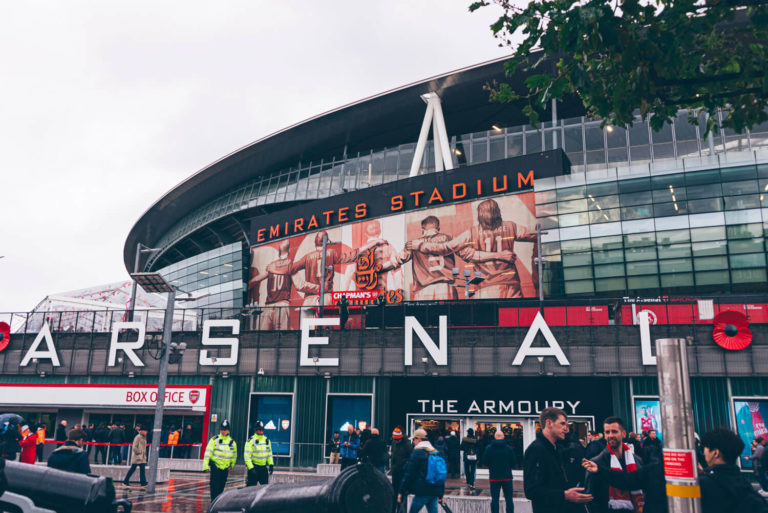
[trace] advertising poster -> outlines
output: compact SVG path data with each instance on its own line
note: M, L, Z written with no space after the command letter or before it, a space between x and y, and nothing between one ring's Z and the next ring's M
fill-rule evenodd
M425 209L338 226L252 247L249 283L249 304L263 306L257 326L263 330L298 329L302 315L319 304L321 277L324 281L325 305L333 305L332 293L339 291L379 291L405 301L423 301L465 299L489 299L538 297L538 279L534 262L536 247L534 194L530 192ZM466 273L479 273L481 279L470 287L467 298L463 280L455 278ZM331 243L326 248L326 272L321 272L323 232Z
M252 395L251 400L249 431L249 437L253 435L255 422L260 421L264 426L264 434L271 442L274 455L288 456L290 452L290 444L292 424L291 418L292 404L292 395Z
M340 435L347 431L349 424L361 430L370 425L371 421L371 410L372 400L370 396L328 396L328 406L326 423L327 427L326 439L330 440L334 432L338 431Z
M768 436L768 431L766 428L765 419L768 419L768 400L734 400L734 405L737 428L737 432L744 443L745 447L740 457L742 469L752 469L752 461L746 458L751 454L751 442L756 438Z
M662 428L660 414L660 404L659 399L645 398L634 398L635 420L635 432L640 433L644 431L656 430L658 439L663 440Z

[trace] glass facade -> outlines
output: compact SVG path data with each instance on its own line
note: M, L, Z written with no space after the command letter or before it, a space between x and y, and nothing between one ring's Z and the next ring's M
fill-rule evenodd
M238 311L243 306L245 285L244 269L247 265L244 255L243 244L238 242L212 250L178 262L158 270L166 279L183 291L192 293L196 296L205 296L196 301L180 304L184 307L203 309L203 318L220 317L231 317L231 312L222 311L222 309L233 309Z
M671 125L657 133L638 118L632 127L600 127L601 123L581 117L543 123L536 129L528 125L495 129L451 137L451 151L455 166L464 166L562 147L572 162L572 173L577 174L587 171L651 162L670 161L672 168L683 159L698 159L731 153L768 149L768 121L744 134L737 134L724 130L703 140L699 127L689 124L687 112L681 112ZM311 162L297 162L294 166L261 174L182 218L155 246L168 248L202 226L236 212L257 206L290 201L323 198L377 185L408 177L416 144L415 140L395 147L359 152L355 155L338 155ZM422 162L422 173L434 172L434 154L431 140L427 145ZM619 209L604 213L609 218L619 216ZM253 175L262 171L254 167ZM150 256L150 267L156 256Z
M537 216L546 234L542 236L542 252L545 259L545 294L551 297L567 295L597 295L702 293L759 292L766 281L765 234L768 222L768 164L751 164L739 166L657 173L653 167L632 170L633 176L623 176L619 173L588 173L537 181L536 186Z

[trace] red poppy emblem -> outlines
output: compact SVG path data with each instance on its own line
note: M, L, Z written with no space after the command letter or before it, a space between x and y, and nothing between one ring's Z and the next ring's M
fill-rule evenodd
M0 352L4 350L9 345L10 341L10 325L5 322L0 322Z
M717 345L727 350L740 350L744 349L750 345L752 340L752 334L748 327L749 323L746 317L743 313L732 311L723 311L716 315L714 319L714 323L713 338Z
M198 401L200 396L200 392L196 390L193 390L189 392L189 397L190 401L194 404Z

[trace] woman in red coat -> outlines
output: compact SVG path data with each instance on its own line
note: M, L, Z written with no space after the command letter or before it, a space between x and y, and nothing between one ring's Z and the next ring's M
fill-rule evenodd
M22 434L23 438L19 443L21 450L21 456L20 460L22 463L35 464L36 456L36 452L37 435L29 429L26 425L22 427Z

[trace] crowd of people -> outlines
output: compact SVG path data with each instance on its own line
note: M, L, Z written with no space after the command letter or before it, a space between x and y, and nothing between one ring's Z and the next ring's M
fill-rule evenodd
M546 408L540 415L541 430L536 439L525 451L523 481L525 496L531 500L534 513L561 512L607 513L616 511L654 513L667 512L667 493L661 444L653 430L638 438L628 436L624 422L621 418L613 416L604 419L602 439L594 433L581 458L577 454L569 453L567 413L557 408ZM703 513L735 511L768 512L768 505L742 474L736 462L744 447L739 435L726 428L720 428L708 432L700 439L701 452L698 482L700 488Z
M524 495L532 502L533 513L607 513L620 511L638 513L666 513L668 501L662 445L654 429L636 435L627 431L623 419L614 415L604 419L601 432L588 432L588 440L580 440L570 429L567 413L551 406L541 411L539 432L522 457ZM446 434L419 428L408 439L399 425L394 429L389 440L385 440L378 429L370 427L361 430L349 424L345 432L334 432L327 445L330 462L344 469L358 463L367 463L385 473L389 467L397 508L412 494L410 513L418 513L423 508L435 513L445 494L445 482L450 477L458 478L462 454L467 485L473 489L478 462L488 468L492 513L499 513L501 493L505 497L506 513L513 513L513 471L519 464L514 433L500 430L477 437L471 428L460 441L455 430ZM719 428L703 434L697 445L698 478L703 513L714 513L728 510L768 513L766 486L768 463L765 438L757 438L752 443L750 459L762 490L756 491L736 463L745 445L737 434L726 428ZM68 432L64 421L57 426L55 437L63 443L47 457L49 467L80 473L91 473L88 440L103 440L120 448L125 447L126 433L122 426L75 427ZM237 444L229 434L229 421L220 424L220 432L208 441L202 467L210 473L210 490L212 501L224 490L229 471L237 461ZM0 425L0 454L7 459L34 463L38 456L38 442L45 440L45 425L19 424ZM246 487L267 483L275 468L271 442L264 434L264 426L257 422L253 434L246 442L243 455L247 469ZM132 476L138 468L142 487L146 485L148 430L140 425L130 439L131 450L126 462L131 465L123 483L128 486ZM177 430L169 429L168 440L184 440ZM96 448L103 461L110 460ZM122 458L122 451L115 451L116 458Z
M52 441L47 438L47 426L43 423L26 424L20 416L18 422L9 422L0 427L0 453L6 460L35 464L44 461L44 448L46 443L54 443L58 449L73 441L70 437L72 431L83 438L82 448L87 461L97 464L109 464L118 465L130 463L130 455L133 442L140 431L140 426L128 427L124 424L110 423L88 424L76 424L69 430L67 420L62 420L56 427ZM196 441L192 425L188 424L183 430L173 426L163 432L160 450L160 458L189 458L194 456L191 450Z

